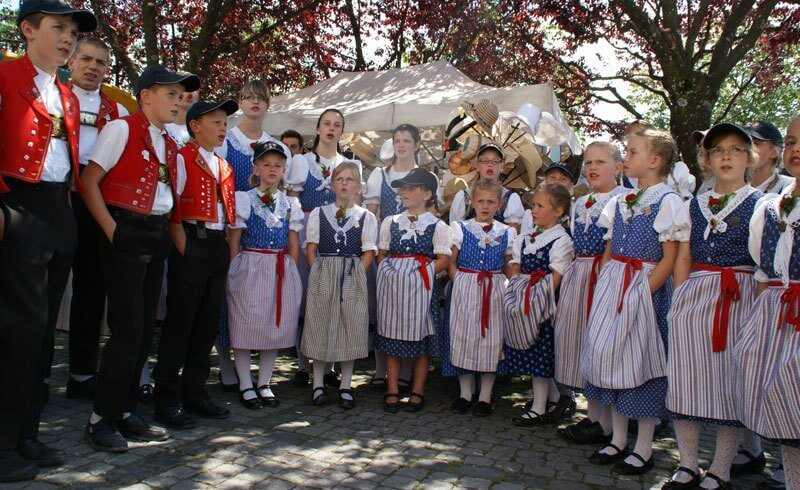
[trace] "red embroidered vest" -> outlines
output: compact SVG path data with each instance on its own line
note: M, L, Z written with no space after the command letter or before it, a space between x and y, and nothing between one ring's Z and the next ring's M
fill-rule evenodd
M39 73L26 55L19 59L0 63L0 156L0 192L8 192L8 188L1 179L5 176L31 183L40 182L46 156L48 150L54 123L33 80ZM80 121L79 102L69 87L56 78L56 85L59 91L64 115L64 122L72 169L72 176L79 191L84 190L79 175L78 150Z
M160 162L152 142L149 130L150 123L143 111L122 118L128 124L129 132L127 144L116 166L107 173L100 184L100 189L106 204L147 215L151 214L156 195ZM176 165L177 148L175 143L168 135L164 134L166 163L169 173L174 202L178 202L174 184L177 178Z
M102 130L108 122L115 120L120 118L118 104L107 96L101 89L100 94L100 99L101 101L97 116L96 124L98 132Z
M187 180L180 198L179 213L173 213L173 222L177 221L175 215L179 214L179 220L193 220L213 223L219 220L217 203L221 200L223 205L228 223L235 224L235 184L232 169L226 161L217 155L219 166L219 186L208 164L200 153L198 144L191 140L185 146L178 150L184 161Z

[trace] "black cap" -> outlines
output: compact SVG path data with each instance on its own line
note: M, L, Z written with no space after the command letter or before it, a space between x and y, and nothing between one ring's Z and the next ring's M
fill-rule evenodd
M91 11L82 9L77 9L65 2L60 0L20 0L17 21L17 27L27 16L37 13L42 13L50 15L73 15L78 26L79 32L92 32L97 28L98 24L96 17Z
M187 112L186 117L187 126L190 121L199 119L201 116L217 110L222 110L229 116L235 113L238 109L238 104L234 101L230 99L218 102L208 101L198 101L191 106Z
M779 129L772 124L766 121L757 121L749 125L745 126L745 128L750 134L752 138L764 141L768 141L777 146L783 146L783 137Z
M272 152L277 153L284 157L287 161L292 155L287 154L285 150L283 145L277 142L273 141L268 141L264 142L260 141L255 144L254 149L254 153L253 160L254 162L262 156L267 153Z
M702 142L703 148L707 150L710 149L715 139L719 138L721 136L729 134L736 134L746 141L749 146L752 146L753 142L750 133L740 126L736 124L723 122L715 125L706 132Z
M545 170L545 176L551 172L557 170L562 172L569 176L570 180L574 182L575 178L574 174L572 170L569 166L562 162L554 162L548 166Z
M485 144L480 147L476 155L476 159L482 153L487 150L493 150L497 152L501 155L501 159L505 159L505 155L502 149L498 145L491 143L487 144Z
M417 167L412 170L403 178L393 180L391 183L391 188L399 188L406 185L411 186L421 186L426 188L435 194L438 188L438 179L434 174L421 168Z
M139 77L136 86L136 93L137 95L143 90L155 85L182 84L187 92L194 92L200 88L200 80L198 76L193 74L175 72L161 65L153 65L146 67Z
M692 139L695 145L698 146L701 144L708 130L695 130L692 134Z

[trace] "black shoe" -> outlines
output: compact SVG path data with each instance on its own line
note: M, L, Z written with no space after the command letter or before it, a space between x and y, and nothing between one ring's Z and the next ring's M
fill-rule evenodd
M256 392L256 397L247 400L244 396L247 392L255 392L255 388L247 388L249 389L241 390L239 400L241 405L250 410L257 410L263 408L264 406Z
M145 384L138 387L137 395L139 402L143 404L148 405L152 404L153 400L153 386L150 384Z
M239 393L239 387L238 383L225 384L222 380L222 376L220 372L218 375L218 380L222 391L229 393Z
M40 468L58 466L62 465L64 461L62 451L50 447L42 443L36 438L29 438L21 441L18 445L18 452L21 457L31 462Z
M338 393L339 393L339 407L346 410L349 410L355 407L355 403L353 391L350 389L340 389ZM348 394L351 398L346 398L342 395Z
M320 406L324 404L327 400L327 393L324 387L318 387L313 389L312 394L312 404L315 406Z
M653 466L655 461L652 454L649 459L645 461L637 452L633 452L629 454L644 464L641 466L637 466L627 463L624 459L617 462L614 467L614 470L625 475L641 475L647 473Z
M323 381L325 385L335 387L339 386L340 382L337 374L333 370L324 375Z
M384 402L383 407L385 412L390 413L398 413L400 406L400 395L397 393L385 393L384 396ZM396 400L393 402L387 401L391 398L393 398Z
M679 466L675 472L675 473L682 472L690 476L691 480L687 482L680 482L673 480L667 482L660 488L663 490L670 490L693 489L698 488L700 481L700 477L695 471L683 466Z
M292 381L292 384L297 387L305 387L309 384L310 376L309 372L303 370L299 370L295 375Z
M170 436L166 430L151 425L135 413L133 413L121 421L116 422L116 427L120 433L125 439L148 442L151 441L166 441Z
M179 406L172 406L170 407L164 407L156 408L154 414L154 419L158 422L172 429L185 430L192 429L197 425L194 419L187 415L183 408Z
M604 444L610 442L611 438L611 434L605 435L602 427L599 422L593 422L586 417L577 423L558 429L558 434L568 441L580 444Z
M276 396L272 395L267 396L263 396L260 392L264 389L270 389L270 385L263 385L258 388L256 393L258 398L264 406L269 407L277 407L280 403Z
M554 421L571 418L576 413L576 403L573 397L566 395L561 395L556 405L551 418Z
M469 400L460 397L451 404L450 411L456 414L466 414L470 409L473 403Z
M619 448L612 443L608 443L595 452L589 457L589 461L593 464L600 465L608 465L626 457L627 457L627 447L622 449ZM614 449L617 452L613 454L607 454L600 452L607 447Z
M69 375L66 386L66 397L70 399L77 399L89 401L93 401L96 387L96 380L95 376L84 381L77 381Z
M749 474L760 474L764 469L766 465L766 459L763 452L756 456L745 450L741 450L737 453L748 457L747 463L733 464L732 463L730 471L731 476L737 476Z
M409 401L406 402L405 407L405 411L410 412L419 412L424 408L425 404L425 400L423 395L413 392L409 396ZM420 400L417 402L411 401L411 398L417 398Z
M29 461L23 459L16 450L7 449L5 450L0 450L0 483L9 483L34 479L37 475L39 471L38 467Z
M487 417L493 413L494 409L490 403L480 401L474 406L472 414L479 417Z
M230 411L226 408L215 404L210 400L202 400L197 402L188 402L184 403L184 407L187 412L204 418L213 419L226 419L230 417Z
M717 485L716 489L728 490L732 488L731 486L731 482L722 480L720 477L706 470L706 472L703 479L708 478L715 481Z
M528 410L522 416L513 418L512 423L517 426L524 427L532 427L542 425L548 423L549 419L547 415L541 415L532 410Z
M113 421L104 418L94 424L86 423L84 439L92 448L98 451L113 452L124 452L128 450L128 444L124 437L118 431Z

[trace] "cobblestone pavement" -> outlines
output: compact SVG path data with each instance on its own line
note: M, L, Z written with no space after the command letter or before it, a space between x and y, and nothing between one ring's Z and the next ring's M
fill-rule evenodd
M615 474L607 467L593 466L586 461L593 447L572 445L561 440L552 426L530 429L516 428L509 420L520 412L529 392L529 383L517 380L498 387L497 411L489 418L451 415L448 407L457 394L457 383L433 375L427 389L428 403L422 413L385 414L382 409L382 394L366 389L371 361L359 362L355 381L357 408L344 412L333 403L316 408L310 404L311 388L295 388L289 381L296 365L289 352L279 358L274 381L281 406L252 412L239 406L236 395L221 392L216 382L217 370L213 368L209 390L216 401L225 403L233 413L228 420L203 421L195 430L172 433L172 439L163 443L133 443L130 451L116 455L92 451L83 441L83 426L91 409L88 403L65 399L64 388L66 372L66 334L58 333L50 402L43 416L41 440L63 450L67 456L65 466L42 472L36 481L6 487L46 488L51 486L159 488L334 487L371 488L487 488L500 489L535 488L568 489L617 487L622 488L659 488L677 464L676 444L671 432L656 441L656 468L643 478ZM715 432L711 429L704 434L701 449L701 466L708 467ZM753 488L764 476L733 480L737 488ZM774 447L767 445L770 466L776 466ZM143 407L140 413L152 421L150 407ZM579 396L579 416L585 415L585 406Z

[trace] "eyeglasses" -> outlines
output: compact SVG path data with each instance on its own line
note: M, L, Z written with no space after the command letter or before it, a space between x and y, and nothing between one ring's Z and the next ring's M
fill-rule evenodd
M261 97L261 96L253 94L248 94L250 95L244 95L240 97L240 100L247 101L251 100L257 102L261 101L266 102L268 102L268 100Z
M722 157L723 155L738 156L746 154L748 148L741 146L732 146L727 148L723 147L714 147L708 150L709 157Z
M342 184L353 184L357 183L357 180L353 178L348 178L341 177L334 179L333 182L341 185Z
M499 165L503 163L503 161L498 159L479 159L477 164L492 165Z

